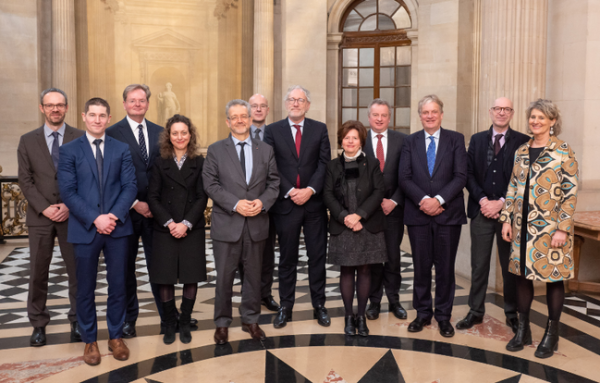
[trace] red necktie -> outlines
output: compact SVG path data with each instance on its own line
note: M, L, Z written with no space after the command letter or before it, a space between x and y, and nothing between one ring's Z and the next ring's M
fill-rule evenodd
M378 139L378 141L376 149L376 156L380 163L380 168L382 172L383 172L385 164L384 153L382 142L381 140L383 136L382 134L377 134L376 136Z
M293 125L296 130L295 142L298 159L300 156L300 151L302 136L301 130L301 126L299 125ZM300 188L300 178L299 174L298 174L296 182L296 188Z

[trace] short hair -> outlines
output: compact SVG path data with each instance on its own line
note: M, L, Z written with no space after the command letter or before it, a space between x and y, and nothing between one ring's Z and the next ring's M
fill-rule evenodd
M40 105L43 105L43 97L49 93L55 92L60 94L64 97L65 101L65 104L68 105L68 99L66 93L60 89L52 87L42 91L40 97Z
M300 90L304 92L306 99L309 103L311 102L310 91L300 85L294 85L290 87L289 87L286 94L285 100L287 100L292 92L295 90Z
M188 128L190 135L190 140L188 146L187 157L191 159L198 155L198 137L196 129L189 118L180 114L176 114L167 120L165 129L161 133L159 140L159 145L161 157L164 159L172 159L174 154L174 150L172 142L170 140L171 129L174 124L180 122L185 124Z
M556 119L555 123L553 126L554 136L558 136L562 130L562 121L559 109L551 100L543 99L540 98L530 104L526 111L527 120L529 119L533 110L537 110L543 113L547 118L551 120Z
M101 98L97 97L94 98L92 98L85 103L84 109L84 113L88 114L86 113L89 111L89 107L93 105L99 106L103 106L107 109L107 113L110 117L110 107L109 103L105 100Z
M341 146L343 140L346 136L351 130L357 130L358 134L361 143L361 147L365 146L367 135L367 130L363 124L359 121L353 120L349 120L342 125L338 130L337 134L338 138L338 145Z
M439 107L440 108L440 112L443 113L443 103L436 94L431 94L424 97L419 101L418 106L418 113L420 116L422 109L422 107L427 104L431 102L432 102L436 103Z
M250 105L247 101L239 99L236 99L229 101L226 106L226 111L225 109L227 119L229 120L229 115L228 113L230 108L234 106L239 105L246 107L249 116L250 118L251 113L251 109Z
M149 101L151 94L150 88L147 85L143 84L131 84L126 87L123 92L123 101L126 101L127 97L129 93L135 90L142 89L146 94L147 101Z
M380 98L378 98L371 101L372 102L368 105L368 109L369 115L371 112L371 107L374 105L384 105L388 107L388 112L391 116L391 113L392 109L390 104L386 101Z

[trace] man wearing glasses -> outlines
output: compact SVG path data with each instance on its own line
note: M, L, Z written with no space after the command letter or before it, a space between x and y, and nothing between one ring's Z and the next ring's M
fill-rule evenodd
M280 307L277 315L273 323L275 328L282 328L291 320L295 297L300 234L303 229L308 259L309 286L315 318L321 326L330 326L330 318L325 307L327 224L326 210L322 198L322 193L327 164L331 158L330 144L326 124L304 117L310 108L310 92L299 85L289 88L284 102L289 116L266 127L264 141L273 148L280 177L279 197L271 209L280 247L279 277Z
M498 252L504 283L504 308L507 324L515 332L518 325L515 276L507 271L511 244L503 240L501 234L502 224L498 221L499 213L502 208L513 167L514 154L518 147L529 140L528 136L511 129L509 125L514 113L512 101L507 98L502 97L495 100L489 111L493 124L488 130L472 135L468 149L468 167L467 188L469 192L468 215L470 219L471 241L471 285L468 303L471 309L466 317L457 323L457 329L470 329L474 324L482 323L485 310L485 300L493 242L496 236Z
M76 315L76 293L77 289L76 268L73 247L67 240L67 230L69 210L62 201L57 182L57 169L59 158L59 147L83 135L84 131L68 126L64 121L69 107L66 94L61 89L52 88L42 91L39 108L45 118L44 125L22 136L18 148L18 175L20 187L28 202L26 223L29 229L30 263L30 273L27 307L29 320L34 328L30 341L31 346L42 346L46 344L45 328L51 319L46 304L47 300L49 271L53 253L55 238L58 238L61 254L65 264L68 277L68 290L70 305L68 316L71 326L71 341L81 341Z

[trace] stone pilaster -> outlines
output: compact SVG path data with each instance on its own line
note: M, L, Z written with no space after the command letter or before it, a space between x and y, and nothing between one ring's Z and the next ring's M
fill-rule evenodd
M254 89L254 93L259 93L266 97L269 102L273 110L273 90L274 68L274 7L273 0L254 0L254 58L253 62L254 68L253 81ZM267 118L267 123L273 122L271 115Z
M77 126L78 117L77 102L77 74L76 51L75 10L74 0L52 0L52 86L62 90L68 95L70 107L66 117L66 122L73 126Z

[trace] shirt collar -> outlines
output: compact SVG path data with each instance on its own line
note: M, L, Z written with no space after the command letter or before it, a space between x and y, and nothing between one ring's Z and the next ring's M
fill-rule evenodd
M51 129L51 128L46 125L48 124L44 124L44 133L46 137L49 137L55 131ZM64 135L66 128L66 124L63 122L62 126L56 131L60 134L59 135L64 137Z
M94 142L97 138L94 137L86 131L86 137L92 146L94 146ZM106 138L106 134L102 134L104 135L100 138L102 141L102 143L105 143Z
M301 126L301 130L304 126L305 120L304 118L301 122L297 123L292 122L288 117L288 121L291 128L292 127L295 125L299 125Z
M263 126L257 127L255 125L251 125L251 131L253 135L257 129L261 129L261 133L262 131L263 133L266 126L266 124L261 125Z
M233 139L234 145L238 146L237 145L238 143L243 142L247 143L250 146L252 146L252 142L250 134L245 140L241 141L233 136L234 135L231 135L232 141Z
M133 120L128 116L126 116L127 121L132 130L136 130L140 124L137 122ZM144 118L141 123L141 126L142 124L145 129L146 127L146 122L145 118Z
M385 138L389 137L388 136L388 130L390 129L386 129L384 132L380 133L375 132L373 129L370 129L371 133L371 136L374 140L378 134L380 134Z
M431 136L432 136L436 139L439 140L440 136L441 128L441 126L435 133L431 135L424 131L425 135L426 140L427 139Z

